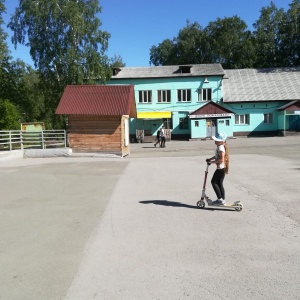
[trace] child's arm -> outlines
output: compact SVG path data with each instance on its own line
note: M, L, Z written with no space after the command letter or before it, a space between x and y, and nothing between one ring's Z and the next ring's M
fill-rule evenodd
M207 157L206 162L211 162L211 160L215 159L215 156L214 156L210 158L208 158Z
M217 160L214 156L214 160L209 162L211 163L220 164L224 162L225 158L225 152L221 151L220 154L219 160L218 158Z
M206 159L206 162L212 163L219 164L224 162L225 154L222 150L220 153L220 158L218 159L217 160L215 156L214 156L210 158Z

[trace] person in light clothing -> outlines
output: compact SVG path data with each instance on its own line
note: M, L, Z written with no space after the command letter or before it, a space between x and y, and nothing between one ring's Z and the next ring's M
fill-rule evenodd
M166 142L165 136L165 132L164 125L163 125L160 132L160 137L161 141L160 143L160 147L165 147L165 140Z
M225 190L223 184L225 178L225 174L228 174L229 166L229 155L228 146L226 142L226 134L222 133L218 133L217 135L212 137L214 140L217 147L215 152L215 156L210 158L206 159L206 162L216 164L216 169L211 180L212 185L218 199L211 204L215 205L226 205L225 198Z

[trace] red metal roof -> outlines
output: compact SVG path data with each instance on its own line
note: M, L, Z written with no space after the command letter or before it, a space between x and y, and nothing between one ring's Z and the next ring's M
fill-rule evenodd
M67 85L58 106L56 110L56 114L71 115L101 115L105 116L112 115L128 115L131 117L136 117L136 108L134 94L134 86L132 85Z

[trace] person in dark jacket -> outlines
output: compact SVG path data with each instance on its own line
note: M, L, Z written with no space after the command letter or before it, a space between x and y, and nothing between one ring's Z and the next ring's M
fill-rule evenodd
M155 142L154 145L156 147L158 143L160 146L161 141L160 136L160 129L158 129Z
M160 138L161 142L160 143L160 147L165 147L165 143L166 139L165 136L165 132L164 125L163 125L160 131Z

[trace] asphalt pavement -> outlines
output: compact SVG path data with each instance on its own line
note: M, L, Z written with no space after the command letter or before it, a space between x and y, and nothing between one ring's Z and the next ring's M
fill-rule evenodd
M243 211L239 212L226 208L213 208L197 209L196 204L201 194L205 168L205 158L213 156L215 148L214 141L171 141L166 143L166 148L155 148L152 143L131 144L131 155L124 158L96 157L16 158L0 160L0 299L18 300L49 299L109 299L171 299L257 299L299 299L300 257L300 137L271 137L267 138L242 138L229 140L230 154L230 171L224 182L227 203L239 200L243 203ZM211 165L208 176L207 194L214 199L214 193L209 182L215 168Z

